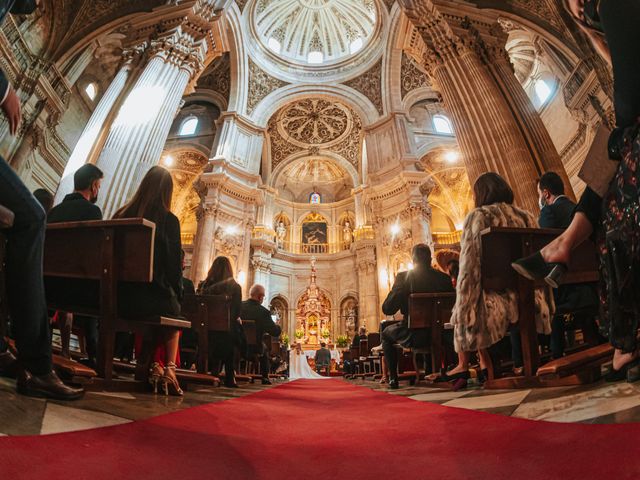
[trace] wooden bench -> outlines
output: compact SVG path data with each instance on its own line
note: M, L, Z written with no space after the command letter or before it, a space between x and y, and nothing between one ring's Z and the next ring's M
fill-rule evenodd
M230 332L230 297L226 295L186 295L182 303L182 314L191 322L191 326L198 336L198 342L196 368L197 372L201 374L205 374L209 372L209 338L210 332Z
M4 336L8 333L6 330L8 319L8 308L7 303L5 270L6 250L6 237L3 230L13 227L14 217L14 213L0 204L0 337Z
M423 351L422 349L414 350L414 354L424 353L429 352L431 359L431 369L432 373L439 373L442 367L443 351L443 333L444 325L450 321L453 308L455 304L456 294L453 292L449 293L415 293L410 295L409 300L409 318L408 325L410 329L417 330L428 329L430 334L430 343L428 348Z
M77 305L70 300L60 304L56 298L48 298L49 307L67 312L92 316L99 318L99 341L97 359L97 372L108 386L113 380L113 360L115 333L133 331L145 333L150 330L165 329L183 329L191 327L191 322L182 319L163 316L143 318L124 318L118 314L118 304L117 295L119 282L131 282L150 283L153 278L153 260L155 224L143 219L122 219L109 221L71 222L49 225L46 233L44 256L44 276L59 279L76 279L86 283L90 291L98 281L98 296L96 305L85 304ZM136 380L144 380L147 376L151 352L146 349L154 347L145 341L144 350L136 369Z
M519 275L510 265L514 260L530 255L541 249L561 233L561 230L491 227L482 232L481 282L484 290L503 291L507 289L514 289L518 295L519 326L524 366L524 375L504 378L499 378L495 368L489 368L489 379L485 384L485 388L528 388L583 384L600 378L600 365L611 358L607 348L602 346L576 353L554 362L546 370L538 371L540 360L538 341L535 320L535 287L547 285L542 281L533 282ZM591 283L598 280L597 252L592 242L586 241L573 252L569 270L562 280L563 284Z
M400 381L407 380L412 387L418 381L418 374L413 356L409 351L398 344L394 345L398 350L398 380ZM380 336L382 336L384 329L394 324L401 323L401 320L385 320L380 323ZM382 361L384 361L384 354L382 357Z

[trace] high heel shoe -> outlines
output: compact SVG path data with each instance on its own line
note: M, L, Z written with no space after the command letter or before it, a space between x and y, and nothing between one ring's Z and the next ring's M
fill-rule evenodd
M467 370L453 374L449 374L443 369L441 372L440 377L435 382L452 382L457 380L461 380L461 379L466 381L470 379L470 374L468 370Z
M162 377L162 383L165 396L171 395L176 396L183 396L184 394L183 390L180 387L175 375L176 368L176 364L172 362L168 362L164 369L164 373Z
M549 263L544 260L540 251L532 255L514 261L511 265L519 274L530 280L537 280L544 279L547 284L554 288L558 288L563 276L568 270L567 264L559 262L555 262Z
M158 362L153 362L149 372L149 376L148 380L153 390L153 393L156 394L158 393L158 385L160 382L163 375L163 369Z
M604 377L606 382L614 382L618 381L625 380L630 383L640 380L640 358L636 358L622 366L619 370L612 369Z

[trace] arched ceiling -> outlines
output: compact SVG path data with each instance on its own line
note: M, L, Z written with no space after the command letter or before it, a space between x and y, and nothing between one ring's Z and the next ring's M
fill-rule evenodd
M351 55L353 42L363 42L359 46L358 51L369 41L376 25L377 11L375 0L259 0L255 9L253 21L263 44L269 48L269 39L277 40L279 47L277 53L286 59L306 63L311 52L322 52L323 63L334 61Z

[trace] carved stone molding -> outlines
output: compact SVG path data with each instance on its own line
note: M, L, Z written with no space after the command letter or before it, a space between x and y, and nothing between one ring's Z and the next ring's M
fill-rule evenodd
M274 91L290 84L282 80L275 78L264 71L254 62L249 57L248 61L249 65L249 87L247 103L247 113L252 114L258 104L267 96Z
M401 97L404 99L407 94L416 89L426 87L430 87L431 85L427 74L418 67L413 59L408 56L405 52L402 53L401 70Z
M198 81L198 87L203 88L207 88L216 92L226 99L228 105L230 96L231 86L230 59L229 53L225 53L220 59L216 61L213 67L209 69L202 75Z
M382 58L373 67L363 74L345 83L345 85L358 91L367 97L373 104L381 116L384 112L382 94Z

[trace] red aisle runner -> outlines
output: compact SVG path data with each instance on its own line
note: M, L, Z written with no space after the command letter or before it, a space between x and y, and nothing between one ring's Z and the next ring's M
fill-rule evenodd
M414 401L350 385L340 380L300 380L249 396L194 408L144 421L101 429L46 436L0 438L0 480L37 479L53 480L74 479L102 480L143 479L294 479L299 480L368 479L509 479L640 479L640 426L635 424L613 425L564 424L528 421Z

